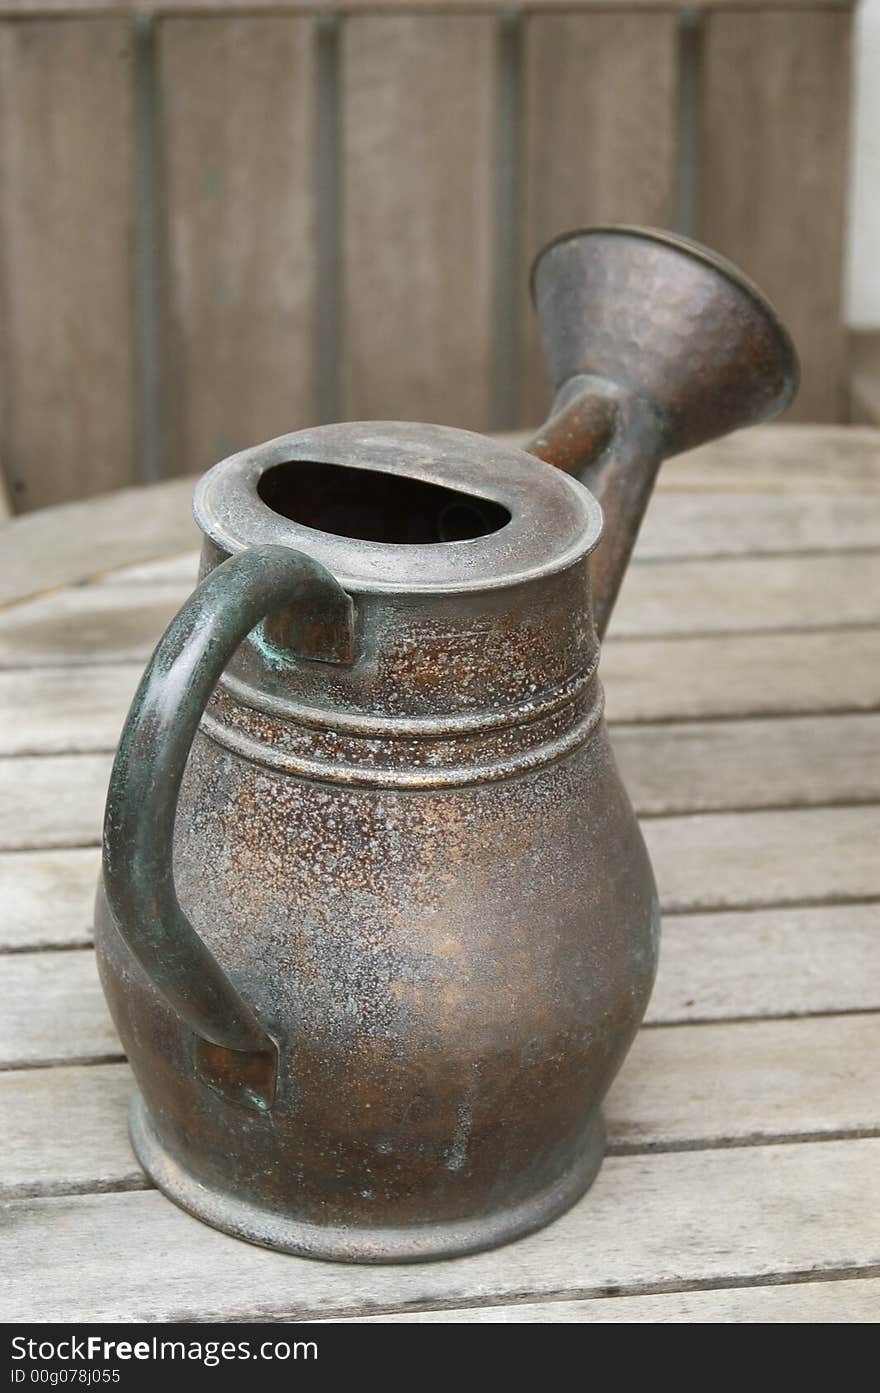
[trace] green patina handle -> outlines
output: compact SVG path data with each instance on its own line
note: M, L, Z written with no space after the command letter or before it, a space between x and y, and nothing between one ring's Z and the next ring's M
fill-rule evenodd
M251 1106L271 1107L277 1059L275 1043L191 925L177 898L172 869L174 826L180 787L191 744L208 701L226 665L242 641L263 618L282 607L294 607L284 632L299 655L328 663L352 660L352 601L327 570L311 558L281 545L264 545L234 555L208 574L172 621L151 658L132 703L113 766L106 805L103 842L103 882L108 904L121 936L165 999L196 1033L197 1062L207 1083Z

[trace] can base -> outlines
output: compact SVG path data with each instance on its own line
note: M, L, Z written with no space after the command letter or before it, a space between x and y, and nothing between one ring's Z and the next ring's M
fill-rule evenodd
M356 1263L401 1263L443 1259L498 1246L544 1226L573 1205L592 1183L602 1163L605 1146L604 1122L598 1108L585 1129L583 1147L574 1165L554 1183L518 1205L476 1219L393 1227L358 1227L307 1223L205 1187L166 1152L158 1138L140 1094L136 1091L130 1108L130 1135L138 1160L159 1189L179 1206L211 1226L254 1244L314 1259Z

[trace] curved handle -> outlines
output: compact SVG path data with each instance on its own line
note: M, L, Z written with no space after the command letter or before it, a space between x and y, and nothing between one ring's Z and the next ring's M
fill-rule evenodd
M179 903L174 886L172 860L175 817L183 772L200 719L226 664L249 632L272 611L291 604L297 608L284 633L293 648L308 658L334 662L351 660L352 601L331 575L313 559L280 545L266 545L236 554L208 574L174 618L156 648L132 702L112 770L105 813L103 845L103 882L108 903L120 934L160 992L200 1038L196 1057L206 1082L241 1101L260 1107L272 1106L277 1051L272 1039L196 932Z

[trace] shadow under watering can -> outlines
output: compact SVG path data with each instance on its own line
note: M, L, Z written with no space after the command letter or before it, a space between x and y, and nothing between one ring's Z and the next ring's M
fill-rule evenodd
M136 1079L131 1136L143 1166L166 1194L205 1221L254 1242L315 1257L374 1262L444 1257L508 1241L549 1221L583 1194L602 1162L604 1136L600 1105L644 1015L656 967L659 917L652 870L605 733L596 636L605 630L662 458L780 411L795 391L795 353L771 308L736 270L701 247L664 233L614 227L565 235L541 253L532 281L555 397L549 420L524 452L458 429L393 422L346 423L288 434L222 461L197 484L194 513L204 536L200 583L159 643L132 704L110 781L95 940L104 989Z

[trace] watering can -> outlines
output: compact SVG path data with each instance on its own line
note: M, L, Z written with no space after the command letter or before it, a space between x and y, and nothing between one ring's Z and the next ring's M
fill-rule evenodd
M136 1080L130 1131L140 1163L165 1194L211 1225L256 1243L317 1258L369 1262L440 1258L503 1243L549 1222L584 1193L600 1168L605 1142L600 1104L642 1021L655 974L660 920L652 868L605 731L598 651L662 459L782 410L795 390L797 363L788 336L764 298L734 268L702 247L661 231L609 227L564 235L540 253L532 285L555 396L549 419L525 451L460 429L394 422L345 423L304 430L243 451L217 465L196 485L194 513L204 537L200 583L161 639L133 701L113 768L107 804L95 937L103 987Z

